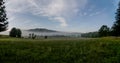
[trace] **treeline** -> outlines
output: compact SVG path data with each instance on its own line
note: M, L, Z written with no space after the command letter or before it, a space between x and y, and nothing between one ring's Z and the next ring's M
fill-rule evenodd
M90 38L105 37L112 36L119 37L120 35L120 31L118 30L117 32L116 27L114 30L114 27L111 27L111 28L106 25L102 25L100 29L98 31L94 32L90 32L81 34L81 37ZM119 27L118 29L120 29Z
M81 37L88 38L94 38L99 37L98 32L90 32L86 33L82 33L81 36Z
M103 37L112 36L119 37L120 35L120 3L119 1L117 12L114 14L116 14L115 18L116 20L113 25L112 27L108 27L107 25L102 25L100 29L96 32L91 32L82 34L81 36L84 37L92 37L90 38L95 37Z
M118 7L115 18L116 20L111 28L110 28L106 25L104 25L100 28L98 32L99 32L99 36L101 37L108 36L114 36L119 37L120 35L120 3L119 1Z
M114 33L113 32L107 25L105 25L101 26L101 27L98 31L94 32L83 33L81 36L82 37L89 38L93 38L102 37L113 36Z

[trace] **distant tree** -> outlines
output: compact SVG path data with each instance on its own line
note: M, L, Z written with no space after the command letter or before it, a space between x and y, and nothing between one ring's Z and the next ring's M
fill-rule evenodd
M45 39L49 38L47 37L49 36L45 36Z
M102 37L109 36L110 30L109 26L108 28L107 25L103 25L99 30L98 32L100 37Z
M32 34L29 34L29 38L32 38Z
M6 12L5 9L5 7L4 2L5 4L4 0L0 0L0 32L7 30L8 25Z
M33 38L34 40L37 36L33 33L31 35L32 40Z
M12 28L9 34L10 37L16 37L21 38L21 34L22 34L21 30L14 27L15 28Z
M118 8L116 14L116 18L115 16L116 19L116 23L115 21L112 27L112 35L115 36L120 36L120 3L119 1Z
M12 28L9 34L10 37L16 37L17 33L16 29L17 30L16 28Z
M16 34L18 38L21 38L21 35L22 33L20 29L18 29L16 30L17 34Z

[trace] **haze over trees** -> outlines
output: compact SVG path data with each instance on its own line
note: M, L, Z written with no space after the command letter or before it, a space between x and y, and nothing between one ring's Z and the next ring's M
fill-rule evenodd
M4 2L5 4L4 0L0 0L0 32L7 30L8 25L6 12L5 9L5 7Z
M29 38L35 39L36 37L37 36L33 33L31 34L29 34Z
M95 32L90 32L81 34L81 37L86 38L95 38L99 37L99 35L97 31Z

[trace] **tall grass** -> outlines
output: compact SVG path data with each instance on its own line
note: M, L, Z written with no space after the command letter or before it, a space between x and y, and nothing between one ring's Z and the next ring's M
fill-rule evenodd
M57 39L49 39L43 40L45 39L39 40L24 39L10 38L4 38L0 39L0 63L119 63L120 61L120 39L118 38L105 38L87 39L61 39L63 40Z

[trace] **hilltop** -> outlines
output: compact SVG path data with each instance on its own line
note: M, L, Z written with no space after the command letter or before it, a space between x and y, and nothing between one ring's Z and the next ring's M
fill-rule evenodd
M26 30L28 31L35 32L59 32L55 30L52 30L44 28L37 28L33 29Z

